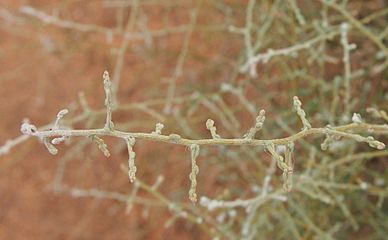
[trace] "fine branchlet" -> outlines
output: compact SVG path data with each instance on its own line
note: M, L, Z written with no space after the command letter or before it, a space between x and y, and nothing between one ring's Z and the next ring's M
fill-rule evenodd
M94 141L98 146L98 147L104 155L105 157L109 157L110 155L110 153L106 144L103 139L102 139L95 135L93 135L89 137L93 140L91 141Z
M371 136L366 137L366 138L359 135L355 134L354 139L355 139L359 142L364 142L368 143L370 147L375 148L379 150L381 150L385 149L385 144L381 142L376 140Z
M325 151L330 147L330 145L337 141L339 141L341 137L339 135L335 135L330 133L331 130L334 130L332 126L331 125L327 125L325 129L325 137L324 141L320 144L322 150Z
M216 126L215 128L214 121L212 119L208 119L206 122L206 127L210 132L213 139L218 139L222 138L217 134L216 130L217 132Z
M42 138L42 140L45 146L49 152L50 154L55 155L58 153L58 149L52 144L50 142L49 138L44 138L46 137Z
M348 37L349 25L346 23L342 23L340 28L341 34L341 43L343 47L344 51L343 57L344 69L344 82L345 94L344 98L345 112L345 118L349 119L350 109L351 86L351 81L352 77L350 59L350 51L356 48L356 44L349 44Z
M279 154L279 150L277 150L275 145L273 143L269 143L265 145L268 151L276 161L277 163L278 168L283 172L283 186L284 190L288 192L291 191L292 185L293 163L292 157L294 149L294 144L295 143L291 142L285 146L285 158Z
M107 113L106 118L105 129L111 131L114 129L114 125L112 120L113 102L112 87L112 83L110 79L108 71L104 71L103 78L104 87L106 98L105 97L106 115Z
M125 138L128 150L128 176L131 183L132 181L132 183L136 180L136 176L137 168L135 164L135 158L136 154L133 149L135 142L135 138L131 137L127 138Z
M151 132L153 133L151 134L160 135L163 133L161 132L164 127L165 126L161 123L157 123L155 126L155 131Z
M304 42L296 44L296 45L280 49L273 49L269 48L266 52L262 53L260 53L249 59L241 66L240 71L242 72L246 72L253 67L257 67L256 66L259 62L268 63L273 57L278 56L289 56L296 55L302 50L310 49L310 48L319 43L328 39L330 39L339 34L339 32L337 31L331 31L333 32L328 32L326 33L310 39Z
M293 101L293 105L295 110L302 122L303 126L302 131L306 130L311 129L311 125L308 120L307 120L305 111L301 108L302 104L298 97L296 96L294 96Z
M388 121L388 116L387 112L383 110L379 110L375 108L370 107L366 109L367 112L372 114L373 117L377 118L381 118L385 120L386 121Z
M292 189L292 183L293 185L292 179L294 167L293 160L294 144L295 143L291 142L290 143L286 145L285 152L285 162L288 167L289 168L285 171L283 171L283 187L285 191L290 192Z
M131 193L130 194L128 198L127 196L126 203L126 208L125 213L129 215L134 206L134 199L135 199L137 195L139 190L140 190L140 186L139 181L136 181L134 184L134 186Z
M6 141L4 145L0 146L0 156L6 155L7 154L16 146L27 140L29 138L28 135L21 135L16 138L9 140Z
M196 162L197 156L198 158L200 148L198 144L192 144L191 146L190 144L191 158L191 172L189 175L189 179L190 177L191 184L189 192L189 198L192 202L196 202L197 200L196 188L197 184L197 179L196 179L199 172L199 168Z
M321 144L321 149L324 151L326 151L333 142L334 144L334 142L339 140L339 137L334 135L326 134L326 136L324 140Z
M70 111L68 109L64 109L58 112L56 120L53 127L52 128L53 130L58 129L60 128L59 123L60 121L64 116L65 115Z
M364 137L358 134L351 133L338 131L329 126L327 126L325 130L326 134L326 138L322 144L321 145L322 150L326 150L327 148L332 142L340 140L341 138L342 137L355 140L355 141L368 143L370 147L375 148L379 150L381 150L385 148L385 144L379 141L374 139L372 136ZM355 124L359 124L361 123L357 123Z
M81 107L85 114L89 115L91 112L90 106L89 105L86 99L85 93L84 92L80 92L78 95L79 103Z
M261 110L256 118L256 122L254 126L251 128L250 129L244 136L245 139L252 139L254 138L256 133L261 130L265 120L265 110Z
M277 166L283 171L285 171L287 169L287 165L285 164L284 159L276 150L275 145L272 143L267 143L265 146L268 151L276 161L277 162Z
M70 111L67 109L62 109L64 110L59 111L57 115L56 119L52 128L50 129L55 130L61 129L60 126L60 120ZM63 136L55 138L50 142L55 145L56 145L68 139L68 136L64 135ZM55 150L50 151L50 153L55 154L56 154L58 150L57 149ZM45 142L46 147L48 146ZM53 149L52 146L51 149Z
M296 0L288 0L288 1L291 6L292 10L293 10L297 20L300 25L302 26L306 25L306 21L299 8L297 5Z

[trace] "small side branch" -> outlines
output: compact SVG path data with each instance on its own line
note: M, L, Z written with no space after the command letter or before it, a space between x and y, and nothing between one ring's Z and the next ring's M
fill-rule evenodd
M355 141L360 142L368 143L369 146L376 149L381 150L385 149L385 144L377 140L376 140L371 136L365 137L357 134L345 132L337 131L333 129L329 128L326 129L327 134L332 135L338 138L342 137L355 140ZM355 123L358 124L360 123Z
M367 112L373 114L371 115L377 118L381 118L386 121L388 122L388 116L387 112L383 110L379 110L375 108L370 107L366 109Z
M253 139L256 133L261 130L265 120L265 110L261 110L256 118L256 121L255 126L250 129L244 136L244 138L249 139Z
M163 133L161 132L164 127L165 126L161 123L157 123L155 126L155 131L151 132L153 133L151 134L160 135Z
M137 168L135 165L135 157L136 155L133 149L133 147L135 143L135 138L131 137L127 138L125 138L127 145L129 158L128 156L128 168L129 168L128 172L128 176L131 183L132 183L136 180L136 176Z
M42 138L42 140L45 146L49 152L50 154L55 155L58 153L58 149L53 145L51 144L49 139L47 138Z
M274 160L276 160L278 168L283 171L282 177L283 175L283 189L288 192L290 192L292 187L292 181L293 167L292 156L294 148L294 144L295 143L291 142L286 145L285 152L285 158L279 154L277 150L276 151L276 146L272 143L270 143L266 144L266 149L269 151L272 156Z
M209 119L206 121L206 127L210 132L213 139L220 139L221 137L217 134L217 130L214 124L215 124L214 121L215 120Z
M69 112L68 109L64 109L58 112L56 120L52 129L58 129L60 128L59 123L60 121L64 116L65 115Z
M94 141L98 146L98 147L104 155L105 157L109 157L110 155L110 153L108 149L107 145L104 141L104 140L95 135L93 135L89 137L93 140L91 141Z
M302 131L307 130L312 128L311 125L308 120L307 120L305 111L301 108L302 104L298 97L296 96L294 96L293 101L293 105L296 112L301 120L303 124L303 126Z
M277 162L277 166L283 171L287 170L288 167L287 166L284 161L284 158L277 152L275 148L276 147L273 143L269 143L265 145L265 146L267 150L272 156L276 161Z
M190 145L191 157L191 163L192 167L191 172L189 176L191 183L191 184L189 192L189 198L192 202L196 202L197 200L197 196L196 191L197 181L196 179L199 172L199 168L197 164L196 165L196 160L199 154L199 149L200 151L199 145L195 144L191 144L193 145Z

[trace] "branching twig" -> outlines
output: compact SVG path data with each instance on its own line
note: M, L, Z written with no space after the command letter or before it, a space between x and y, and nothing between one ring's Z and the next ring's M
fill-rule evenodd
M108 132L104 129L73 130L55 130L37 131L28 135L39 137L53 137L66 135L70 137L87 137L92 135L103 136L110 136L118 138L122 138L133 137L139 139L178 144L187 146L191 144L206 145L233 145L238 146L242 145L255 146L263 146L267 143L272 143L280 145L286 144L290 142L296 141L311 135L325 135L328 130L324 127L322 128L312 128L308 130L302 131L288 137L266 140L259 140L255 139L251 140L247 139L227 139L223 138L209 139L197 139L199 140L184 138L179 138L181 139L174 138L169 135L156 135L151 133L129 132L124 132L115 130ZM337 131L335 132L346 138L354 138L351 134L345 131L350 130L366 131L370 130L375 131L388 131L388 126L367 124L355 124L353 123L332 128ZM34 125L30 125L29 128Z
M293 105L295 110L297 114L301 120L303 124L303 126L302 131L306 130L311 129L311 125L308 120L307 120L305 111L301 108L302 104L298 97L296 96L294 96L293 101Z
M372 136L364 137L358 134L347 132L350 130L377 130L388 131L388 126L384 125L372 125L361 122L336 127L312 128L306 118L306 114L301 107L301 102L295 95L294 100L294 107L304 126L301 131L291 136L277 139L263 140L253 139L254 134L261 128L264 121L264 111L261 111L256 120L256 125L248 134L249 137L238 139L229 139L221 138L216 132L216 128L213 120L209 119L206 123L206 127L211 131L212 139L198 139L198 140L183 138L177 134L162 135L161 131L163 125L157 125L154 133L141 133L125 132L114 129L112 120L111 85L108 73L104 71L104 86L106 97L105 102L107 115L106 120L105 127L101 129L73 130L56 128L44 131L40 131L33 125L27 122L23 123L20 130L25 134L35 136L42 140L50 153L55 154L59 151L50 143L49 139L53 137L73 137L77 136L92 137L97 143L106 156L110 156L106 145L99 136L111 136L124 139L127 143L129 158L128 157L129 177L130 181L134 182L137 169L135 165L135 154L133 147L136 139L140 139L164 142L188 146L190 147L192 160L192 171L190 175L191 185L189 193L190 200L194 202L197 200L195 191L197 183L196 179L198 172L198 167L196 162L199 152L199 145L236 145L265 146L277 162L278 167L283 171L284 187L287 191L291 189L291 181L293 169L292 156L294 142L310 135L330 135L353 139L359 142L366 142L372 147L379 149L385 148L385 144L376 140ZM279 155L275 148L276 145L286 145L286 159ZM63 114L58 114L59 119Z
M266 53L261 53L248 60L240 69L243 72L247 72L247 70L251 68L256 66L259 62L267 63L270 59L276 56L282 56L289 55L293 53L296 53L302 50L310 48L314 45L320 42L325 40L330 39L339 34L339 31L332 31L334 32L327 33L323 35L320 35L316 37L299 44L289 47L286 48L273 50L274 49L268 49Z
M244 137L247 139L253 139L256 133L261 130L262 127L264 123L265 119L265 110L261 110L259 113L259 114L256 119L256 123L255 123L254 127L252 127Z

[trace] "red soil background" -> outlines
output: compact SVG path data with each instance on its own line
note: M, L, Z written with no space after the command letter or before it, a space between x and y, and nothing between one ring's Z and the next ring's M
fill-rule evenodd
M106 69L113 71L122 37L114 35L111 42L105 34L93 32L84 33L47 24L21 13L19 8L27 5L67 20L113 28L116 26L116 10L105 6L103 1L2 0L0 4L2 12L0 22L0 139L2 144L7 140L20 135L20 124L25 117L38 126L45 125L54 119L58 111L77 101L79 92L84 91L92 108L103 108L102 72ZM125 214L125 205L114 201L85 198L74 198L66 194L55 193L52 188L59 160L69 147L61 145L59 155L51 156L36 139L30 139L0 158L0 239L200 239L196 227L179 220L171 228L163 228L164 223L171 216L167 210L151 210L148 218L142 217L143 208L136 207L129 215ZM147 49L143 40L131 41L125 58L119 95L120 101L125 103L166 97L167 82L162 80L172 75L182 44L185 32L154 39L153 46ZM89 152L76 156L75 161L66 167L65 181L68 186L101 189L129 193L133 187L120 169L120 164L125 164L127 157L126 149L122 148L107 160L98 152L89 157ZM190 162L182 164L178 156L185 149L151 143L137 149L137 157L145 161L138 165L140 178L152 184L159 174L163 174L168 184L161 191L166 194L173 190L181 189L185 199L189 183L187 177ZM224 57L234 51L229 41L217 36L193 34L189 50L196 56L187 59L185 73L185 85L188 89L200 83L201 74L214 75L229 74L225 71L207 72L207 66L213 59L228 64ZM170 6L146 5L141 9L147 14L148 29L154 30L190 23L190 12L196 2L180 1ZM154 121L147 125L140 123L150 117L140 113L115 115L115 121L124 122L129 118L138 120L138 129L152 129ZM222 15L213 10L201 11L198 20L200 24L219 24L223 22ZM203 88L218 84L216 79L212 82L201 82ZM149 165L145 160L160 161L160 156L164 156L161 163ZM126 7L124 11L124 23L128 17L131 7ZM116 140L107 143L117 144Z
M20 135L20 124L25 117L37 126L43 126L53 121L59 110L68 106L72 111L69 117L75 116L81 111L75 108L79 92L84 92L92 109L103 109L104 97L102 77L103 70L109 70L112 76L116 62L118 50L123 40L121 34L110 35L94 31L82 32L50 25L20 12L22 6L31 6L48 14L71 21L110 28L117 27L117 9L109 7L104 0L67 0L61 1L39 0L1 0L0 8L0 145ZM80 139L74 139L71 145L60 145L58 155L52 157L37 139L30 139L12 150L9 154L0 156L0 239L207 239L197 226L178 219L172 226L165 228L164 224L172 217L170 211L164 207L151 207L146 217L147 208L137 204L129 214L125 213L126 204L115 201L89 198L76 198L64 193L56 193L53 188L59 161ZM200 4L196 29L190 39L188 55L183 68L183 75L177 78L177 97L197 92L210 93L216 91L232 74L244 45L243 38L238 34L225 34L229 25L244 26L246 6L246 1L159 1L145 0L142 5L139 19L152 31L189 24L191 11ZM167 78L172 76L182 47L186 30L153 38L151 43L141 40L131 40L125 56L118 96L121 104L166 98L168 84ZM107 160L93 143L73 158L66 167L64 182L67 186L83 188L94 188L128 194L134 188L119 166L127 162L127 151L119 140L107 139L112 155ZM163 175L165 180L159 191L166 197L188 203L187 194L189 183L190 160L187 149L165 144L139 141L136 146L138 177L149 184L153 184L159 175ZM258 79L262 93L276 92L261 101L262 107L275 103L272 108L288 108L289 102L296 90L305 86L306 81L297 86L278 80L278 67L265 68L268 79ZM119 123L133 123L127 129L135 131L151 131L156 123L155 119L139 111L127 111L114 114L114 122ZM216 195L222 191L217 184L218 169L208 164L201 173L199 187L202 195ZM379 79L370 78L372 89L366 98L373 98L377 89L388 86ZM355 68L368 64L368 53L364 51L353 64ZM173 116L167 115L164 123L166 132L175 132ZM376 5L363 6L363 0L353 4L357 12L368 11ZM338 64L331 64L328 75L342 74L342 67ZM239 118L245 130L253 120L241 114ZM290 59L290 66L296 68L306 59ZM129 5L122 11L125 24L132 9ZM199 115L201 125L196 126L206 137L203 115ZM355 82L354 91L361 89L363 81ZM95 126L102 127L104 119L99 117ZM342 55L340 44L332 51ZM285 39L271 39L271 46ZM306 8L317 9L310 0ZM135 25L134 32L142 32L140 25ZM375 49L369 41L364 48ZM84 123L79 123L74 128L86 127ZM268 115L274 114L269 107ZM219 6L216 2L226 3ZM296 39L300 36L288 36ZM141 196L150 196L142 192ZM162 108L155 110L162 112Z

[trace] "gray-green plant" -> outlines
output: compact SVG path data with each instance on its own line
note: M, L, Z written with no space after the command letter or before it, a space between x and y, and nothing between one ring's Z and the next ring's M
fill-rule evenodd
M172 76L168 78L168 93L165 98L125 104L117 101L120 75L128 42L123 42L114 72L114 81L110 80L109 73L104 71L105 109L91 109L84 95L80 94L79 104L83 111L79 116L66 109L60 110L54 122L39 128L27 121L22 124L21 130L25 135L10 141L1 148L0 154L5 153L31 136L37 137L53 155L58 153L56 145L80 137L80 143L68 150L60 160L55 187L57 191L76 197L112 199L126 204L128 214L136 203L146 208L161 204L171 212L171 219L164 224L168 228L178 219L184 219L198 226L214 239L258 239L262 238L325 239L348 238L364 231L370 232L369 239L381 239L388 234L386 198L388 194L385 161L388 154L384 142L388 133L386 106L387 95L383 88L374 102L363 102L369 79L378 76L382 87L385 80L388 58L386 30L370 24L388 15L386 8L358 20L349 8L351 1L319 0L319 17L312 17L297 0L258 1L250 0L246 6L243 20L225 24L224 31L236 38L241 37L242 48L230 78L218 84L219 89L204 93L196 89L178 98L178 77L185 77L184 61L189 57L190 39L196 31L198 9L191 10L190 24L179 28L147 33L132 32L141 2L135 0L125 33L114 29L113 34L122 35L129 39L145 39L149 36L159 36L174 32L186 33ZM121 193L92 188L67 187L63 182L64 167L75 152L83 151L90 139L106 157L110 157L112 150L103 140L111 136L122 141L128 152L128 164L121 167L133 185L131 193ZM163 171L155 182L140 177L142 169L137 167L135 160L137 146L149 144L141 140L181 145L191 153L179 157L190 165L184 175L190 184L185 198L163 196L158 189L164 183ZM109 35L113 30L65 21L30 7L23 7L22 12L56 26L83 32L97 32ZM131 131L130 122L121 123L115 120L115 111L143 111L155 119L150 123L148 132ZM201 181L207 173L208 164L216 164L222 173L217 178L226 193L214 192L203 194L201 190L207 183ZM284 97L275 91L257 90L259 97L253 98L246 93L261 82L266 80L274 90L278 84L293 85ZM366 69L357 69L354 59L364 46L359 42L372 45L371 56ZM344 66L336 77L331 75L326 63ZM274 65L285 73L277 79L265 67ZM84 129L72 129L73 124L88 120ZM252 120L250 128L241 120L246 113ZM379 169L375 170L366 164L378 159ZM105 125L97 126L94 121L105 117ZM202 107L208 111L200 117L195 115ZM333 45L339 46L339 54L331 53ZM149 193L152 197L141 197L140 190ZM294 35L282 40L289 31ZM155 161L165 161L161 154ZM185 204L186 198L192 202L197 204ZM166 118L175 118L167 124ZM245 79L237 82L238 75ZM206 137L202 128L209 131ZM237 104L230 105L230 98ZM364 87L359 91L357 83ZM214 1L222 7L221 1Z

